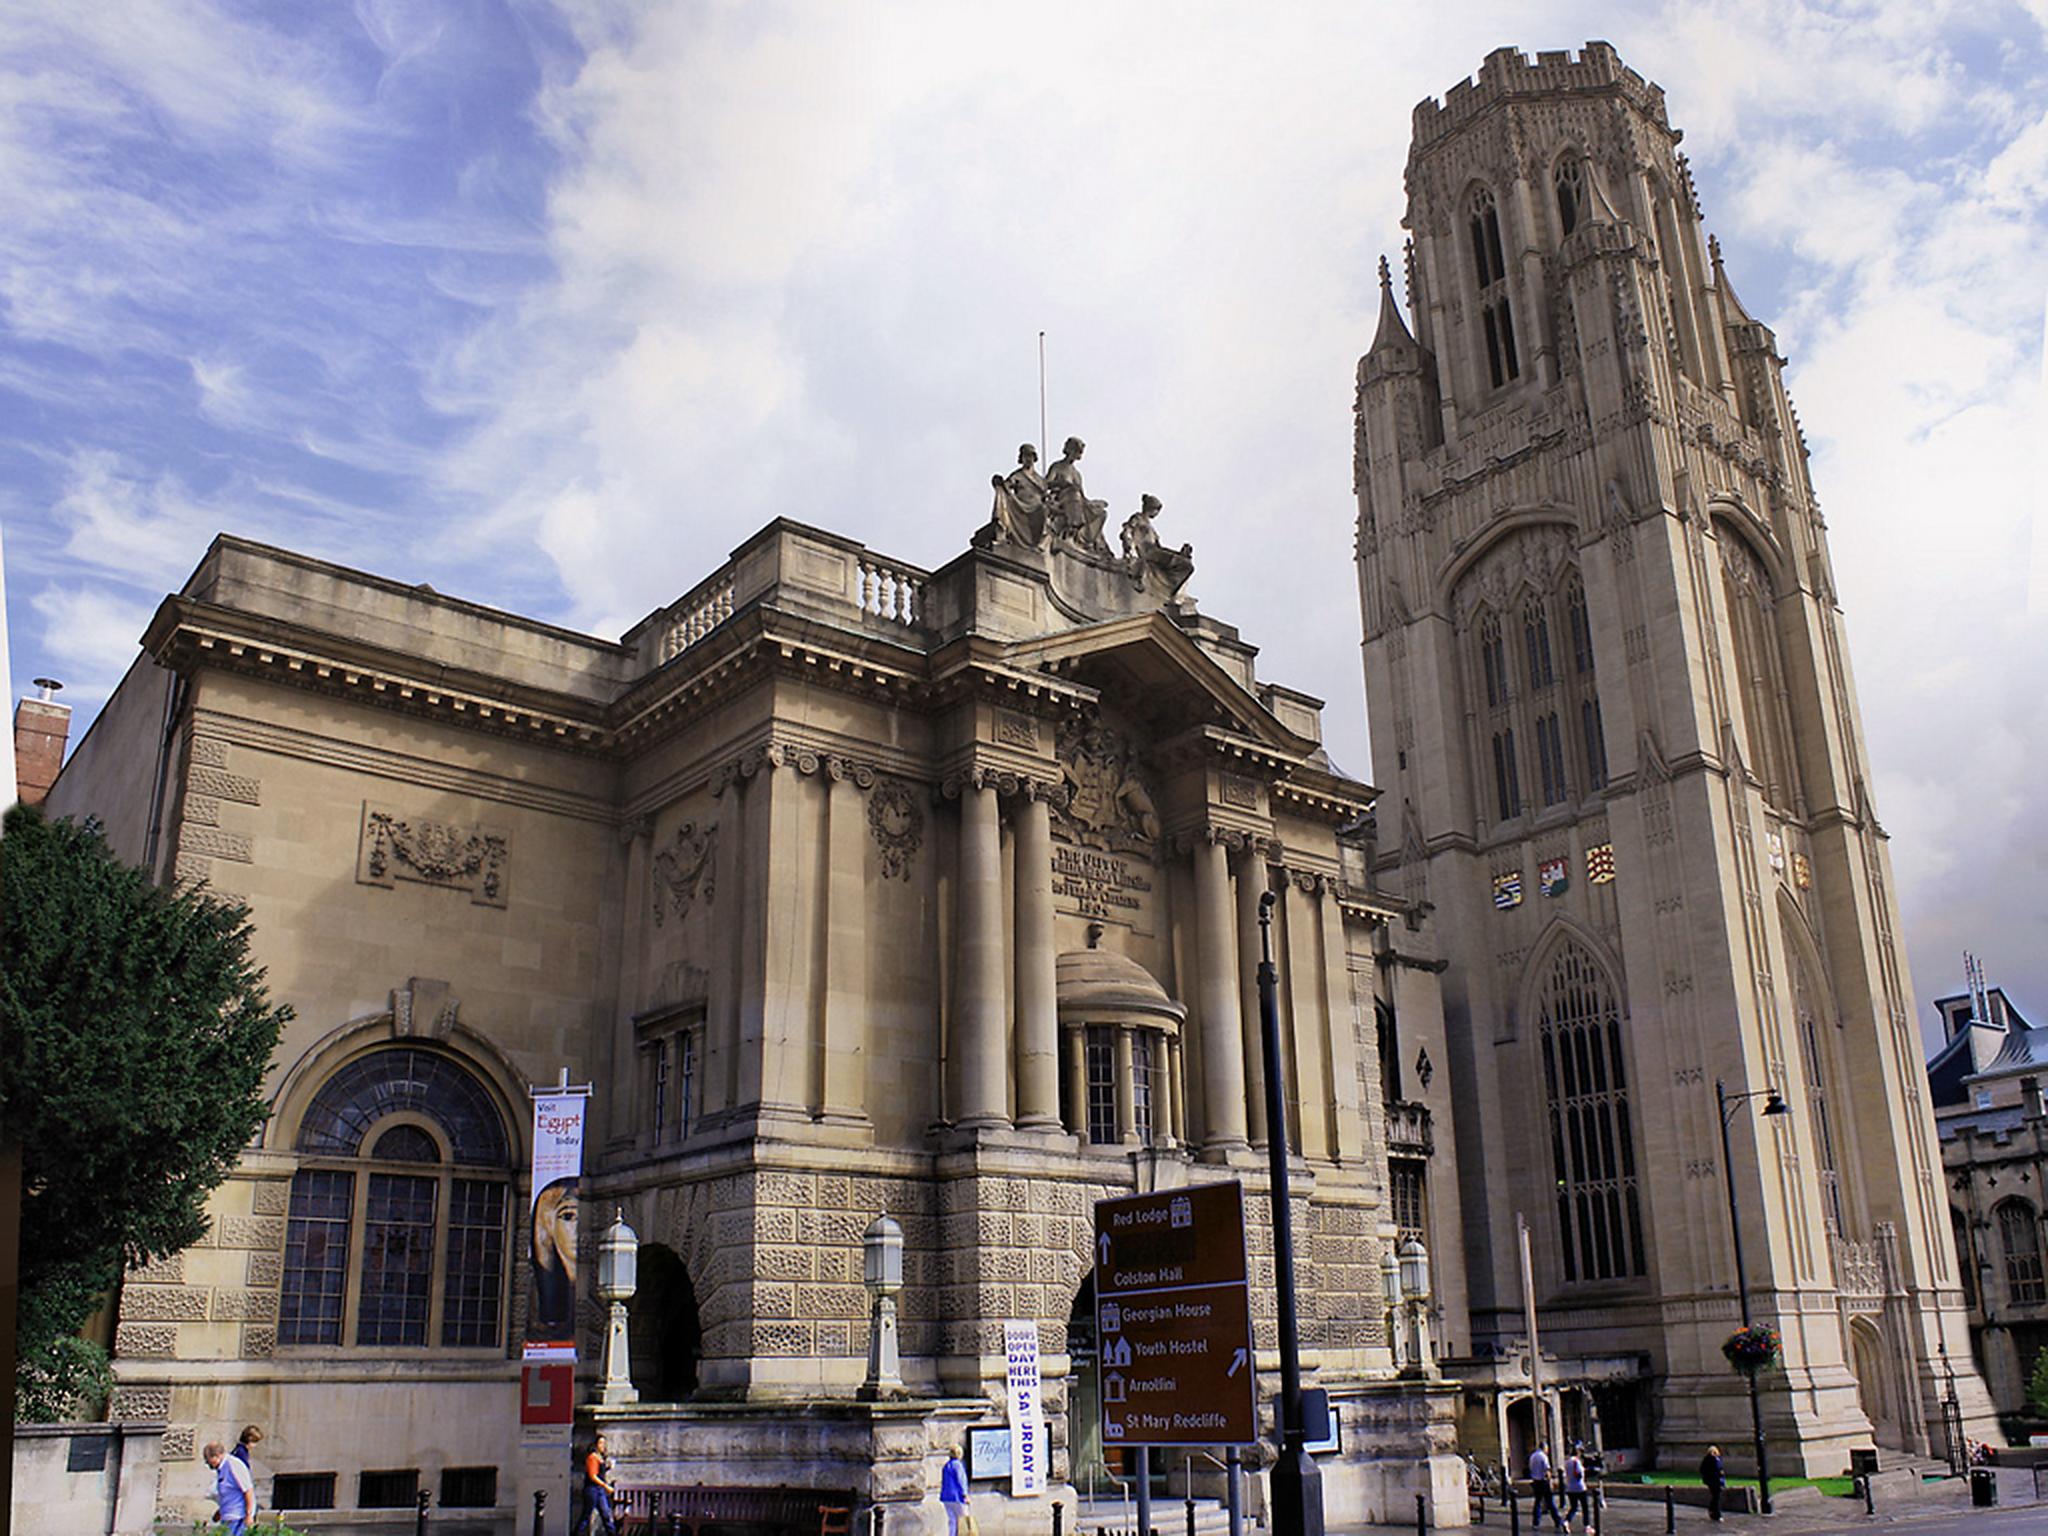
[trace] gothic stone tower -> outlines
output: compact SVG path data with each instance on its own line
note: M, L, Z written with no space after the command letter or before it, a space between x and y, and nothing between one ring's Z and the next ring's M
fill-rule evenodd
M1594 42L1578 54L1495 51L1474 79L1416 107L1407 182L1409 332L1383 269L1381 322L1356 387L1358 554L1383 883L1426 912L1443 948L1475 1354L1521 1335L1516 1214L1531 1223L1544 1350L1570 1360L1640 1352L1651 1364L1655 1454L1679 1465L1715 1440L1746 1462L1748 1405L1719 1348L1739 1319L1714 1083L1756 1098L1732 1107L1734 1172L1753 1308L1784 1335L1784 1368L1761 1378L1779 1471L1836 1472L1857 1443L1940 1451L1951 1378L1974 1433L1996 1433L1970 1354L1891 883L1819 510L1772 332L1745 312L1728 284L1659 90ZM1769 1089L1793 1112L1760 1117Z

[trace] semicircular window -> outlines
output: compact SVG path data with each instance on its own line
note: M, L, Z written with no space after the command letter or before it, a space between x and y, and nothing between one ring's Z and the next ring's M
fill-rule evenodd
M433 1120L446 1133L454 1162L502 1167L510 1158L505 1124L481 1082L451 1058L430 1051L401 1047L378 1051L346 1064L323 1085L304 1115L295 1146L301 1154L358 1157L369 1127L395 1113L410 1112Z
M511 1149L504 1118L481 1080L450 1056L415 1047L391 1047L348 1062L322 1085L305 1113L294 1145L301 1161L290 1189L278 1345L350 1345L374 1348L497 1348L502 1336L511 1181Z

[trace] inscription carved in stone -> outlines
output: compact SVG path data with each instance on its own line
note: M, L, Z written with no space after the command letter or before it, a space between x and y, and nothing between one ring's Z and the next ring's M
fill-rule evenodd
M1219 785L1219 799L1223 804L1248 810L1255 810L1257 805L1257 788L1255 782L1242 776L1226 774L1221 777Z
M679 922L686 917L700 894L707 904L715 900L715 873L713 865L718 833L716 822L700 827L687 820L678 827L670 846L655 854L652 867L653 915L656 926L660 927L671 908Z
M1056 901L1072 902L1071 910L1080 916L1125 921L1144 907L1142 897L1153 889L1151 879L1124 857L1072 847L1055 847L1053 861L1053 893Z
M399 879L469 892L474 903L504 908L507 896L509 851L505 833L481 826L472 827L422 818L408 818L365 802L357 874L357 882L390 888Z

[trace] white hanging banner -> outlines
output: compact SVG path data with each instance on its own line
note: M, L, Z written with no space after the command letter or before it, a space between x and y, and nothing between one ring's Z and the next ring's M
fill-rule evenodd
M539 1093L534 1096L529 1302L523 1354L527 1360L573 1360L575 1356L575 1308L577 1289L578 1182L581 1174L587 1094L576 1093Z
M1050 1454L1042 1407L1038 1333L1035 1321L1006 1321L1005 1326L1007 1409L1012 1442L1011 1487L1012 1496L1037 1496L1047 1491Z

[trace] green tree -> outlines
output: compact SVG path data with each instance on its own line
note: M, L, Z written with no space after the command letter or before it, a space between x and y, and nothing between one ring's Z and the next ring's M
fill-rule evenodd
M248 909L190 886L168 891L113 856L96 824L53 821L34 809L9 810L0 842L0 1122L24 1150L17 1406L24 1420L50 1419L106 1388L105 1354L76 1335L125 1266L162 1258L188 1247L205 1233L205 1197L223 1181L267 1115L261 1086L289 1008L272 1006L250 954Z
M2027 1391L2028 1404L2036 1414L2048 1418L2048 1348L2043 1348L2036 1353L2032 1366Z

